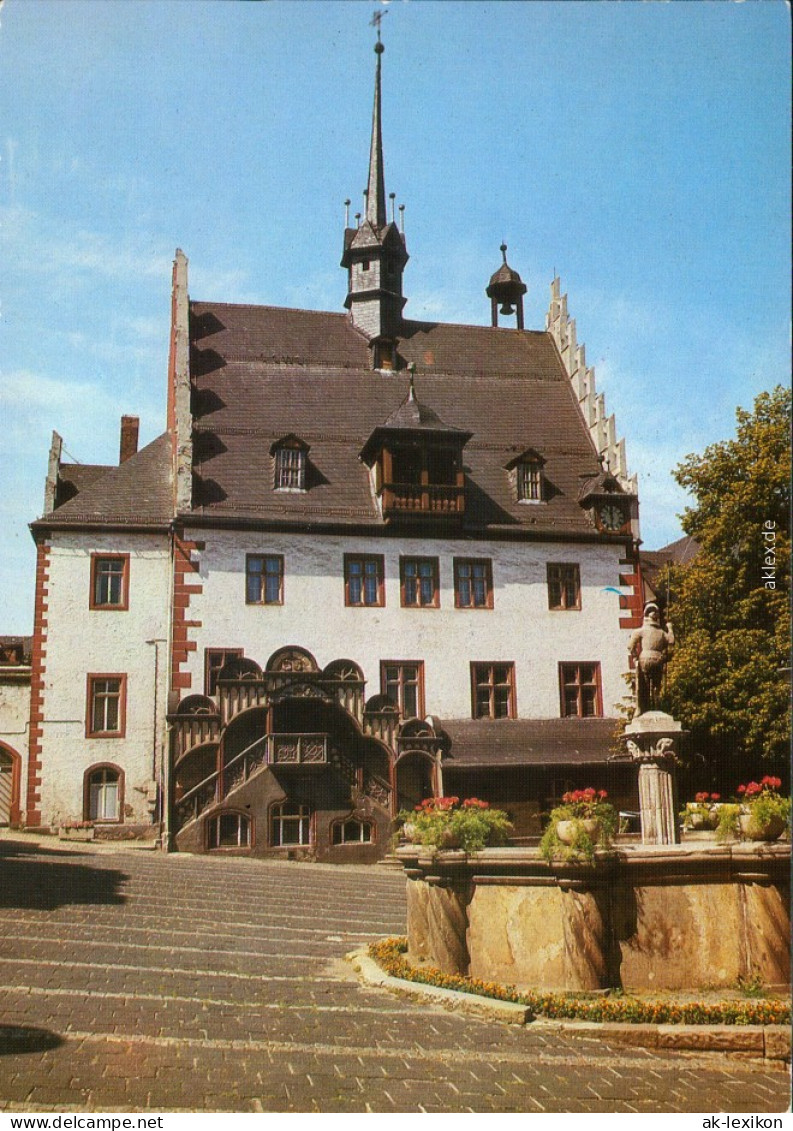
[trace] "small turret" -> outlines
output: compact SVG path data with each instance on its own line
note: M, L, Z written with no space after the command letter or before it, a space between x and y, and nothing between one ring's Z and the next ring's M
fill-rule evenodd
M499 312L506 317L516 313L517 328L522 331L524 327L523 308L523 295L527 292L527 288L518 273L509 267L506 258L507 245L503 242L500 248L503 259L502 265L491 277L486 293L491 300L492 326L497 328Z
M350 311L353 323L371 342L373 353L373 368L393 368L395 350L405 299L402 294L402 275L408 259L404 236L399 230L393 218L394 207L392 194L392 220L387 217L381 118L381 61L384 50L378 25L378 40L374 48L377 58L368 181L365 197L365 212L355 228L346 226L344 236L344 248L341 264L348 272L348 292L344 304Z

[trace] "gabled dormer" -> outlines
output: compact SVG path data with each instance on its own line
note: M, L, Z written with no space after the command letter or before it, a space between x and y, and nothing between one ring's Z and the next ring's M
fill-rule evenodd
M514 495L518 502L531 504L546 502L546 496L544 472L545 458L533 448L528 448L519 455L510 460L505 466Z
M606 468L596 475L585 479L579 492L579 505L586 510L591 521L601 533L612 534L630 534L632 521L638 520L638 499L634 493L626 491L619 479Z
M463 448L473 434L445 424L435 412L417 399L413 378L406 398L381 426L376 427L359 455L370 469L374 490L378 498L384 519L462 519L466 504Z
M290 433L271 444L270 454L273 459L273 486L275 490L303 492L307 490L307 473L309 445L294 434Z

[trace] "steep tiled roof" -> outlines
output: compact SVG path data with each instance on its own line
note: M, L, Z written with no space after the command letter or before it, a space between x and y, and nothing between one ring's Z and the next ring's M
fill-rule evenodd
M75 477L75 465L68 465L65 476L73 483L80 486L78 493L38 521L47 525L96 523L130 525L142 524L151 525L167 524L172 516L171 468L171 449L168 435L164 434L117 467L101 467L97 465L81 465Z
M372 371L368 345L344 314L224 304L191 303L191 325L196 487L193 512L209 517L274 521L380 525L367 470L358 457L369 436L396 412L407 394L408 377L403 367L391 373ZM421 403L449 427L473 434L464 451L468 499L465 524L469 530L526 530L566 537L594 531L578 503L580 477L597 475L600 466L551 336L545 332L527 332L487 327L405 321L397 344L401 365L416 364L416 391ZM311 444L309 490L303 494L275 492L270 445L289 432ZM535 448L546 460L547 503L526 506L516 500L504 465L529 446Z
M616 723L614 719L559 718L555 719L478 720L446 721L438 724L451 740L450 756L445 761L450 768L466 768L537 764L593 764L606 762L613 753Z

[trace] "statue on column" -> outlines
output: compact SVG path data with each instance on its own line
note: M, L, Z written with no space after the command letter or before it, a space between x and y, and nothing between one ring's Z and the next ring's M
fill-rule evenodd
M665 629L662 625L659 607L653 603L645 605L643 625L632 634L629 643L629 654L635 661L636 717L657 708L665 669L674 647L674 636L671 622L667 622Z

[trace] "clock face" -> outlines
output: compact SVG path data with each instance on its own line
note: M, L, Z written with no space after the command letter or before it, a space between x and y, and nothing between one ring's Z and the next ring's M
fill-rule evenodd
M620 506L613 504L606 504L598 508L598 517L601 527L608 532L617 532L622 528L625 522L625 518L623 510Z

